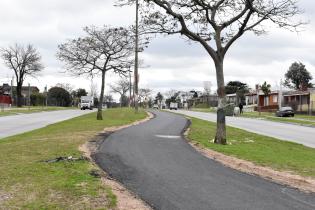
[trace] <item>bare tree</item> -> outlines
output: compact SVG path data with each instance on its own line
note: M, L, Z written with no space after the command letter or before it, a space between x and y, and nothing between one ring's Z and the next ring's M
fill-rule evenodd
M54 86L56 87L60 87L64 89L70 93L74 91L74 86L68 83L58 83Z
M127 106L128 104L128 98L126 94L130 89L130 83L128 79L129 78L121 78L119 81L114 84L110 85L111 92L116 93L120 95L120 106Z
M163 94L165 95L166 99L170 99L172 97L177 93L180 91L172 89L167 91Z
M139 89L139 94L140 104L142 104L144 108L148 108L148 104L150 97L152 94L152 90L148 88L143 88Z
M5 48L0 49L1 53L1 56L4 61L5 65L9 68L13 70L16 78L17 88L16 87L17 97L17 106L20 107L22 106L22 87L26 77L29 76L36 76L44 67L41 61L41 56L33 46L29 44L25 47L18 44L14 44L16 45Z
M224 109L226 105L226 100L224 88L224 74L223 67L225 55L232 45L246 32L250 31L258 35L264 34L267 24L273 24L281 28L292 30L296 30L303 22L293 20L295 16L301 13L297 6L297 0L194 0L145 0L140 7L142 16L142 24L146 27L147 33L181 34L190 40L199 43L206 51L212 59L215 64L219 102L217 114L217 130L215 139L215 143L226 144L226 137L225 114ZM122 4L134 4L136 0L117 0Z
M93 27L85 27L84 30L87 34L87 36L81 38L70 40L63 44L59 45L59 51L56 56L62 61L66 63L67 70L77 75L86 75L93 76L101 73L102 85L101 84L100 102L98 107L97 120L103 120L102 111L102 103L104 98L105 78L106 73L111 70L120 75L125 75L129 70L132 63L130 59L134 45L133 41L133 37L130 32L130 30L122 27L118 28L112 28L105 26L101 28L97 28L92 26Z
M108 94L104 96L104 101L102 101L106 104L107 108L111 108L112 106L112 104L114 100L112 95Z

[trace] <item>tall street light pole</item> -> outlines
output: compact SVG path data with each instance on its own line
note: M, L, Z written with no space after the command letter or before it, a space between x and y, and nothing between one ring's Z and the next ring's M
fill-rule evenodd
M135 59L134 82L134 96L135 110L137 113L139 108L138 101L138 84L139 80L138 69L139 65L138 67L139 62L138 61L138 52L139 52L138 48L139 42L139 9L139 0L136 0L136 21L135 38Z

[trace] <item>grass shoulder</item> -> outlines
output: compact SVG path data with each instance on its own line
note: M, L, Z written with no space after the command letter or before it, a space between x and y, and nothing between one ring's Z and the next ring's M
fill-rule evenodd
M104 111L104 121L95 121L96 113L92 113L26 133L6 138L0 140L0 196L7 196L6 200L0 202L0 208L10 209L12 207L20 209L107 209L116 206L116 198L109 187L104 186L99 178L91 175L90 171L95 170L95 166L86 160L48 163L42 161L53 159L62 156L67 156L79 157L83 154L78 150L78 147L94 137L97 133L101 132L104 128L114 126L119 126L131 123L146 117L146 113L142 110L136 115L132 109L112 109Z
M283 171L288 171L303 176L315 178L315 149L298 144L280 140L274 138L256 134L232 127L227 127L227 135L229 144L224 146L215 144L213 142L216 127L216 123L209 122L194 118L191 118L192 123L188 137L191 141L198 143L201 147L209 148L215 151L244 160L250 161L258 165L270 167L276 170Z
M15 107L3 109L0 109L0 117L3 116L15 115L20 114L27 114L40 112L51 111L65 110L78 109L77 107L63 107L49 106L47 107L43 106L33 106L29 107L25 107L19 108Z

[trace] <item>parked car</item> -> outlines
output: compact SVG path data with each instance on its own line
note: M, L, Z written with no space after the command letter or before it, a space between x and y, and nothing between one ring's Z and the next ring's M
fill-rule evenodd
M281 107L276 113L275 115L278 117L288 117L286 116L290 117L290 116L294 117L294 113L295 114L293 109L290 107Z

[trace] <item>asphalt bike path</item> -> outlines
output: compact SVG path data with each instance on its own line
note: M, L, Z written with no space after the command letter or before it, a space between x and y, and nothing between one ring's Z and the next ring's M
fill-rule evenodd
M304 193L292 188L271 182L256 176L250 175L228 168L217 162L204 157L190 146L182 136L183 130L187 124L187 120L182 116L166 112L154 111L155 118L147 122L118 131L105 138L99 147L99 151L92 156L97 164L110 175L136 194L155 209L178 210L207 210L212 209L217 210L247 210L315 210L315 195Z

